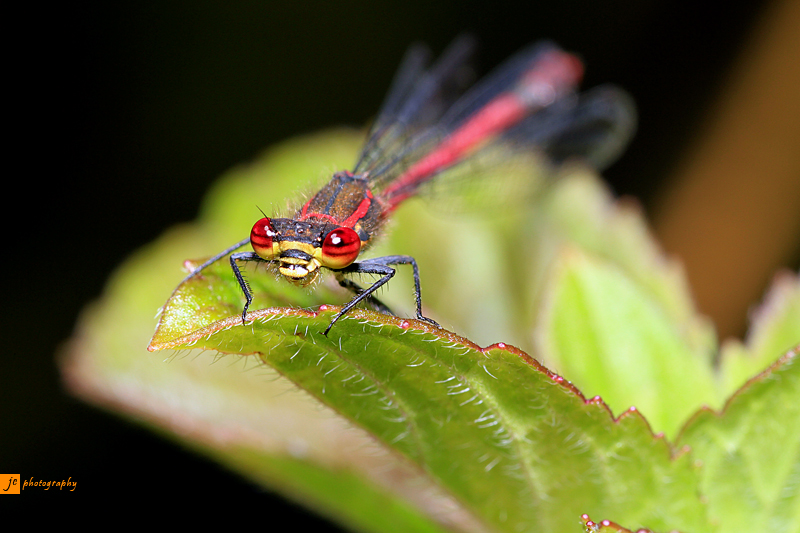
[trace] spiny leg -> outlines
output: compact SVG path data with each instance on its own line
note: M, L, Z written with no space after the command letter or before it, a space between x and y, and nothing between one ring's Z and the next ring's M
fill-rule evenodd
M242 313L242 324L246 324L246 317L247 311L253 299L252 291L236 263L238 261L246 261L269 262L259 256L254 252L241 252L230 255L230 261L231 267L243 293L244 293L246 300Z
M361 294L365 289L350 279L344 277L338 272L336 272L336 278L340 286L352 292L356 295ZM395 316L394 315L393 311L381 301L373 295L368 295L367 300L368 304L375 310L381 313Z
M415 286L416 318L429 323L437 327L441 327L438 323L422 315L419 269L414 258L410 256L396 255L368 259L358 263L354 263L338 272L349 274L374 274L382 276L379 280L358 294L336 314L323 334L326 335L337 321L359 303L370 296L393 277L396 271L391 265L408 264L412 265Z
M413 276L415 289L416 319L427 322L437 327L441 327L438 323L422 315L421 305L422 307L419 268L414 258L410 256L399 255L387 256L370 259L361 262L362 265L390 265L411 264L413 271ZM372 286L369 290L372 292L376 287Z

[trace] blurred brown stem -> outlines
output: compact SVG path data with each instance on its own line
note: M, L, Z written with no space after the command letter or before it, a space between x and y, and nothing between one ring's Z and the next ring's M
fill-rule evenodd
M774 272L782 266L788 266L796 256L800 242L800 3L793 0L777 0L767 7L732 71L717 104L711 109L696 143L680 165L670 189L664 192L655 208L656 230L667 251L683 259L700 310L715 321L721 338L744 333L747 308L759 301Z

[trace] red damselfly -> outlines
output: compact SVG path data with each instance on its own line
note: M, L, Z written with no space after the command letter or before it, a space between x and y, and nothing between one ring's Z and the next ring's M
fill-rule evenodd
M324 333L362 300L383 313L393 313L375 297L375 292L395 275L395 265L412 265L417 319L439 326L422 314L419 267L412 256L396 255L358 260L361 253L368 249L392 212L431 179L498 143L511 143L517 149L538 150L556 162L572 156L583 157L599 168L611 161L626 144L634 128L634 109L625 93L613 87L600 87L581 95L575 91L584 71L580 60L545 41L524 49L467 92L458 90L473 45L469 38L457 39L434 65L428 68L429 51L420 45L408 51L353 170L338 172L290 218L260 218L252 228L250 236L219 253L193 270L183 282L229 254L232 271L245 297L241 320L244 324L254 296L238 265L241 261L271 263L287 280L304 286L317 280L323 268L332 271L340 285L356 294L333 318ZM369 274L381 277L365 289L347 277L352 274ZM232 253L250 243L254 251Z

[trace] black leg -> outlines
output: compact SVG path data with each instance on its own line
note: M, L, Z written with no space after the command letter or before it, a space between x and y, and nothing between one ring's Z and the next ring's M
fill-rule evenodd
M368 259L358 263L353 263L348 267L339 271L344 274L374 274L382 276L379 280L358 294L342 308L322 334L327 335L331 328L340 318L363 300L371 297L374 292L390 280L394 275L396 271L391 265L408 264L412 265L415 285L416 313L416 318L436 326L440 327L436 322L422 315L421 308L421 297L419 271L415 258L409 256L395 255Z
M244 246L250 242L250 238L243 240L238 243L219 253L212 257L196 268L184 278L181 284L187 281L212 264L234 251Z
M340 272L335 272L337 280L340 286L351 291L356 295L361 294L365 289L348 278L344 278ZM394 315L391 309L378 299L378 298L371 294L366 299L369 305L371 305L376 311L390 315Z
M246 317L247 311L253 299L252 291L236 263L238 261L252 261L269 262L259 256L254 252L241 252L230 255L230 261L231 267L236 278L245 296L246 300L242 313L242 324L246 324Z

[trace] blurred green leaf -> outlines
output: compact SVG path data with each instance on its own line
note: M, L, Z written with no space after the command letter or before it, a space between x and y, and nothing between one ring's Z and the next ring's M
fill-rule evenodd
M720 379L725 397L730 396L749 379L775 362L776 354L781 354L800 343L800 274L783 271L776 276L772 286L763 302L754 312L746 341L729 340L722 346L720 362Z
M633 405L642 410L654 430L674 437L686 417L702 405L721 406L725 400L718 395L712 369L716 348L713 327L696 312L680 266L664 256L650 233L640 210L631 200L614 200L606 187L589 173L573 173L558 181L544 198L536 215L535 256L531 261L537 274L532 291L535 295L536 351L548 366L566 375L587 395L601 395L616 414Z
M540 328L542 343L548 358L558 359L564 375L585 377L581 384L587 392L602 391L602 398L617 410L633 404L645 414L651 426L674 438L684 421L701 405L711 404L715 398L713 378L709 361L696 357L684 341L683 333L650 293L613 263L588 255L577 249L566 249L550 283L547 306Z
M690 447L692 456L700 468L702 479L699 489L708 503L710 522L721 531L743 531L795 532L800 530L800 401L800 346L797 346L767 370L747 383L728 403L720 415L705 409L692 419L678 439L678 444Z

